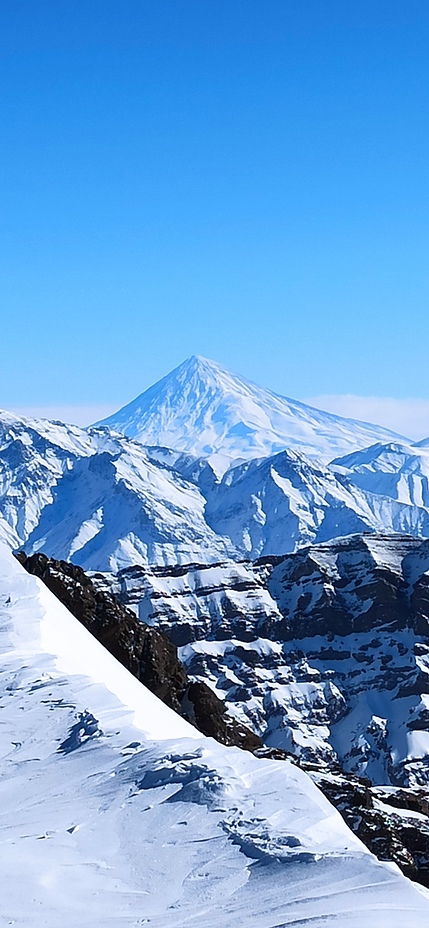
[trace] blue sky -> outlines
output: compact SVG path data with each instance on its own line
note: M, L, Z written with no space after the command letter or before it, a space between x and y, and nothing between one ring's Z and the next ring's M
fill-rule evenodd
M0 404L5 408L66 411L82 421L124 404L192 353L205 355L271 389L290 396L343 405L367 396L380 421L387 407L373 406L383 397L406 417L426 414L429 429L429 383L427 378L429 199L429 8L426 0L346 2L339 0L90 0L3 0L0 11L0 201L1 331Z

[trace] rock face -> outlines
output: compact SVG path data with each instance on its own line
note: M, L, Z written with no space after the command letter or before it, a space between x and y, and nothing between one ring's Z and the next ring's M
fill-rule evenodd
M80 567L39 554L27 557L22 552L16 556L28 572L40 578L53 593L69 610L115 657L124 666L167 705L196 725L204 734L214 737L224 744L233 744L252 750L260 744L259 738L234 718L230 718L225 705L206 684L189 681L185 670L178 658L176 647L165 634L138 621L134 612L121 603L109 592L96 588L91 580Z
M284 750L307 763L328 764L339 763L344 772L368 778L373 784L418 787L429 783L429 542L413 538L381 535L358 535L307 548L290 555L249 562L183 566L165 569L138 568L120 572L114 582L121 600L138 608L143 619L166 632L180 647L180 656L191 678L206 683L221 697L235 717L253 729L267 746Z
M395 790L371 787L368 781L340 773L321 774L313 771L311 776L327 797L338 810L351 829L380 860L390 860L395 862L407 877L429 887L429 795L426 789L399 789Z
M202 564L177 565L170 568L136 566L120 571L113 583L113 588L122 601L132 604L138 611L140 619L165 631L177 646L205 638L224 640L234 634L245 640L252 640L256 634L267 636L272 626L283 620L275 602L261 581L260 573L251 562L229 560L208 565Z

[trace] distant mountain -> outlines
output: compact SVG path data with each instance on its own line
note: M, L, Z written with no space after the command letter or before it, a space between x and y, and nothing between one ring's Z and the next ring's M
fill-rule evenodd
M215 467L222 471L233 460L271 455L285 449L295 449L311 456L319 456L326 461L353 449L365 447L378 441L407 440L379 426L337 416L261 388L240 376L231 373L216 363L198 356L193 356L116 413L95 424L110 428L148 445L159 445L199 456L210 456Z
M233 544L210 529L204 518L205 497L195 484L182 478L179 473L149 457L142 445L103 429L84 430L59 423L15 417L7 413L0 413L0 536L12 549L26 545L27 552L42 551L96 570L110 570L137 563L177 563L201 560L210 562L237 554Z
M404 533L425 537L429 536L429 502L422 490L418 496L417 486L414 500L405 494L399 499L391 490L388 474L379 480L372 474L368 484L362 485L355 478L355 471L335 474L332 470L293 451L284 451L271 457L249 461L229 469L220 481L202 491L206 497L205 520L212 529L222 535L229 537L241 554L253 558L265 555L275 555L295 550L307 543L320 543L340 536L367 531ZM356 453L366 456L369 451Z
M422 441L414 445L409 445L396 442L385 444L378 443L366 449L353 452L332 461L330 468L338 475L345 475L350 483L361 489L388 497L404 504L429 508L429 442Z
M415 443L414 442L413 447L418 448L429 448L429 437L427 437Z

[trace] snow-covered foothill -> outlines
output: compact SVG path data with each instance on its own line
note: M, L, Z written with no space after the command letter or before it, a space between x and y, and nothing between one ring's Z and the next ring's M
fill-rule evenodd
M235 748L225 748L201 736L127 674L49 592L2 548L0 552L0 649L2 654L0 753L2 915L5 925L74 928L104 928L108 925L184 928L203 923L209 928L269 928L306 924L319 928L340 924L344 928L397 928L426 926L429 914L428 893L405 879L394 866L379 863L349 831L340 817L304 773L289 763L258 759Z

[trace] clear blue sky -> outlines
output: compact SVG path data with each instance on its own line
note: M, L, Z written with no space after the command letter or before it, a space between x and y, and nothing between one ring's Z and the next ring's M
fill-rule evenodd
M1 325L0 406L123 404L194 352L207 356L285 395L351 394L429 399L428 357L429 133L429 4L425 0L56 0L2 0L0 11L0 205Z

